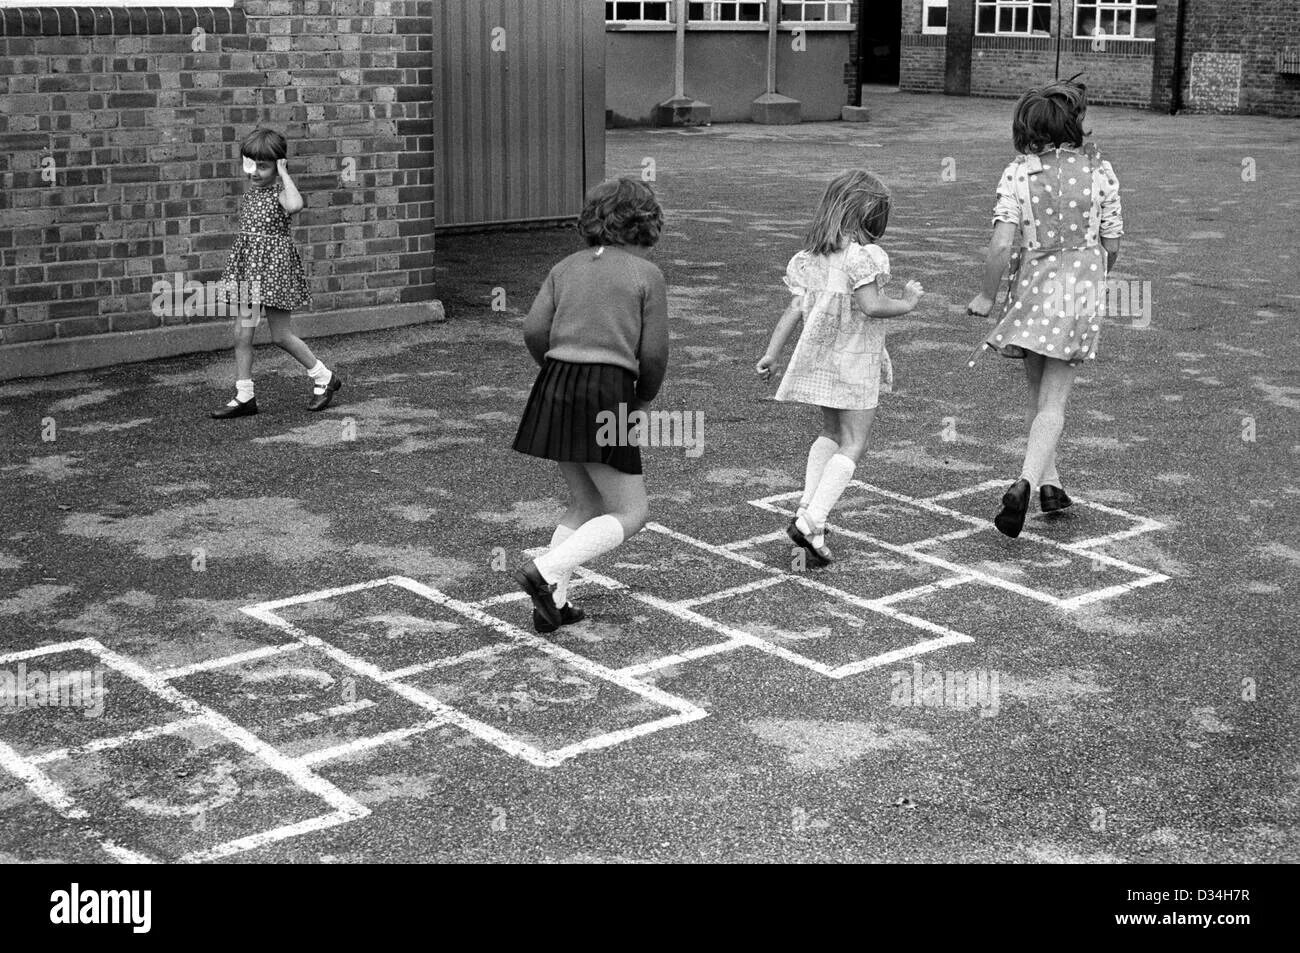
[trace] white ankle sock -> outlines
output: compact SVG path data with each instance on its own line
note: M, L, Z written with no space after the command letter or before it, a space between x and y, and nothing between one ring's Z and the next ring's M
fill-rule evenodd
M254 398L254 380L237 380L236 383L237 392L235 400L241 403L245 403Z
M622 525L616 517L606 514L587 521L560 544L533 561L541 576L549 583L557 583L577 567L615 548L623 542L625 537Z
M308 374L318 387L325 387L329 382L332 373L319 359L314 366L308 370Z
M811 528L819 530L825 525L830 512L852 479L856 466L850 458L837 452L826 464L822 478L807 508L807 520Z
M556 583L557 587L553 595L554 601L557 607L562 608L567 604L568 600L567 594L572 572L568 572ZM575 530L562 524L557 526L553 533L550 544L551 550L572 536Z
M823 475L826 464L839 449L839 444L822 434L814 441L809 450L806 467L804 491L799 504L799 509L805 509L809 504Z

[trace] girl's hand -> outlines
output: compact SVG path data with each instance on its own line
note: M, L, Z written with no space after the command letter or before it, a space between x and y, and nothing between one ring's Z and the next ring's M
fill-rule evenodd
M279 175L283 177L288 175L287 160L282 158L282 159L277 160L276 168Z
M974 298L969 304L967 310L968 314L972 314L982 317L988 316L993 306L993 300L982 293Z
M772 375L772 368L776 359L769 355L765 355L759 361L756 366L757 375L765 382L770 380Z
M923 286L917 281L913 280L908 282L905 286L904 291L904 300L914 309L924 292Z

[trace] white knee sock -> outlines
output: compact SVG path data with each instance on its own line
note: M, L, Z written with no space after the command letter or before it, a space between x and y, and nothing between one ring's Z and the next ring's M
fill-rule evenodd
M236 383L237 392L235 400L241 403L245 403L254 397L254 380L237 380Z
M801 531L807 532L813 529L820 530L825 524L829 514L852 479L856 466L850 458L837 452L826 464L823 475L806 511L806 520L809 525L807 530L800 526Z
M557 587L553 596L556 606L561 608L568 603L568 588L572 572L566 574L556 583ZM550 544L552 550L573 535L575 530L562 524L557 526L553 533Z
M329 382L332 372L319 359L314 366L307 371L308 374L318 387L325 387Z
M615 548L623 542L625 537L622 525L616 517L606 514L587 521L560 544L533 561L541 576L549 583L557 583L577 567Z
M804 490L799 505L799 509L805 509L809 504L821 480L827 463L839 449L839 444L822 434L814 441L809 450L807 459Z
M1056 411L1040 411L1036 416L1030 430L1027 449L1021 476L1030 483L1031 492L1035 491L1042 483L1044 474L1054 455L1055 448L1063 429L1063 415Z

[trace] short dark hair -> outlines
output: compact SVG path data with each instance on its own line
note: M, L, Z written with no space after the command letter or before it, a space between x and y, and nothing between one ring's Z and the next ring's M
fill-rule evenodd
M578 222L578 230L589 246L604 245L632 245L651 248L659 240L663 223L663 213L652 189L641 181L625 177L603 182L589 191Z
M1017 102L1013 116L1013 142L1018 153L1035 154L1047 149L1065 146L1082 147L1085 136L1090 134L1082 128L1087 105L1086 86L1072 80L1055 82L1027 91Z
M275 130L259 128L245 138L241 146L241 155L260 161L277 161L287 157L287 142L284 136Z

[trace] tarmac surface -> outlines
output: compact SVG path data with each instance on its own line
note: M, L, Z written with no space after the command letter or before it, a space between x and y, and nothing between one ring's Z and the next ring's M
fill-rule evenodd
M1142 288L1150 318L1113 318L1074 392L1058 459L1076 508L1052 520L1033 512L1024 537L1006 541L988 523L1024 449L1020 366L988 354L966 367L987 323L963 313L978 284L996 184L1010 155L1010 102L881 95L871 122L610 132L608 174L653 174L668 225L654 256L669 281L673 355L658 409L703 416L702 454L667 446L645 450L653 526L593 566L573 594L591 618L547 641L534 635L508 571L550 536L564 493L553 467L508 449L535 371L521 342L521 320L549 266L578 245L571 229L443 238L437 256L448 323L311 342L346 385L328 412L308 414L309 381L289 357L258 349L258 417L219 423L206 418L232 391L232 356L216 353L0 385L0 705L7 674L86 673L85 694L0 708L0 861L589 862L699 861L1296 862L1298 797L1296 616L1300 534L1297 228L1300 128L1294 121L1091 109L1088 125L1121 179L1127 232L1115 274ZM890 329L897 389L883 398L871 444L833 521L840 562L825 571L799 568L782 533L817 412L776 402L752 369L787 298L780 278L827 179L856 164L881 174L896 198L886 238L895 294L912 277L926 285L922 308Z

